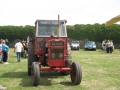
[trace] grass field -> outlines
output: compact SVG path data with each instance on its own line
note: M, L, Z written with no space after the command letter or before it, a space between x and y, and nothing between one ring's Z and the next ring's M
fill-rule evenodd
M120 50L116 49L112 54L109 54L99 49L96 51L85 51L82 49L78 51L77 50L73 50L72 53L72 57L73 61L76 61L80 63L82 67L82 75L83 75L81 84L79 85L73 85L71 82L70 75L66 76L62 76L58 73L50 72L43 72L39 75L41 75L40 80L40 85L36 87L32 86L31 79L31 77L27 75L27 59L22 58L22 62L18 63L17 62L16 54L14 53L12 47L9 52L9 57L10 57L8 61L9 63L8 65L2 64L0 64L0 85L7 87L7 90L120 90Z

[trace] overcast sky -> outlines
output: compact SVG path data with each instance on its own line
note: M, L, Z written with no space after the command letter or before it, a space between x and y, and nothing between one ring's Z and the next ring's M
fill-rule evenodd
M60 15L60 19L67 19L68 22L67 25L84 24L89 24L100 23L100 24L104 23L110 19L120 14L120 0L0 0L0 25L18 25L16 26L24 25L34 25L34 22L38 19L58 19L58 14Z

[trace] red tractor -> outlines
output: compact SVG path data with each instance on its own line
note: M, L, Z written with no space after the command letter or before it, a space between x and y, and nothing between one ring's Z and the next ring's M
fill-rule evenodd
M70 73L71 80L73 84L78 85L81 83L82 77L82 70L80 64L77 62L72 62L71 49L70 44L69 46L68 40L66 28L66 20L59 20L59 16L58 15L58 20L36 20L35 25L35 37L32 39L31 40L28 45L28 75L31 75L32 77L32 83L34 86L38 86L40 81L40 72L42 71L51 72L58 72L63 75L69 75Z

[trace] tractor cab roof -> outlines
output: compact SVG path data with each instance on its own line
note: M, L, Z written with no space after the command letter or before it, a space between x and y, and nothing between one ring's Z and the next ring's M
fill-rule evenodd
M50 37L50 34L53 33L54 33L54 37L57 37L58 31L58 20L36 20L35 24L36 26L36 36L41 37ZM60 33L60 37L67 37L66 26L66 21L64 20L60 20L59 23Z

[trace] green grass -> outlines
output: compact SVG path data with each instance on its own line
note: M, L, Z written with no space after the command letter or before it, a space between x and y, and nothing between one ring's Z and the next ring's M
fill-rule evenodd
M78 50L80 51L74 50L72 52L72 57L73 61L76 61L80 63L82 67L82 75L83 75L81 84L79 85L73 85L71 82L70 75L66 76L62 76L58 73L50 72L43 72L39 75L41 75L40 80L40 85L36 87L32 86L31 79L31 77L27 75L27 59L22 58L22 62L18 63L17 62L16 54L14 53L12 47L9 52L9 55L10 59L8 60L9 64L8 65L0 64L0 85L7 87L7 90L120 90L120 50L116 49L112 54L109 54L99 49L96 51L90 51Z

